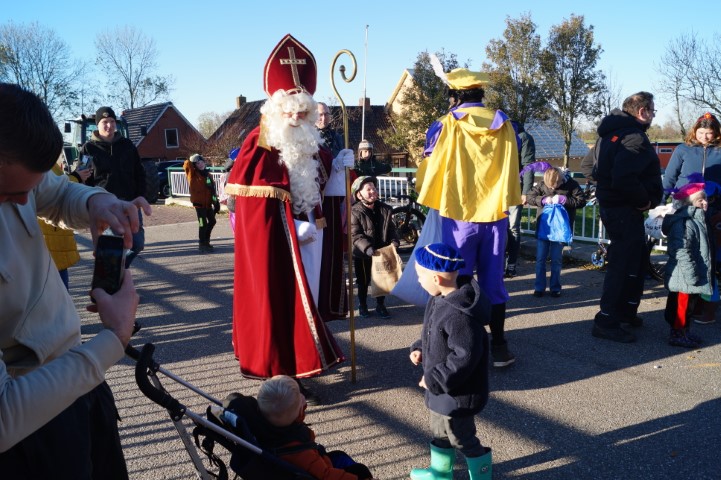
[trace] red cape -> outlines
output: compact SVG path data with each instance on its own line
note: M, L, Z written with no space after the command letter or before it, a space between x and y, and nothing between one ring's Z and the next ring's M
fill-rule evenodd
M235 267L233 321L233 339L234 351L240 362L242 376L253 378L268 378L280 374L301 378L313 376L344 360L343 354L325 325L321 320L309 289L300 254L290 199L290 183L287 169L279 163L279 151L259 145L260 127L251 132L243 144L231 171L226 190L228 194L236 196Z

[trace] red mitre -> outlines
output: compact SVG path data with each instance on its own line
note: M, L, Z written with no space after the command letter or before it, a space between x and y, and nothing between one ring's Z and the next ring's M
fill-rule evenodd
M287 91L298 90L303 90L313 95L316 89L317 75L317 68L314 56L306 47L291 35L287 34L272 51L265 65L264 72L264 89L268 96L272 96L277 90L282 89Z

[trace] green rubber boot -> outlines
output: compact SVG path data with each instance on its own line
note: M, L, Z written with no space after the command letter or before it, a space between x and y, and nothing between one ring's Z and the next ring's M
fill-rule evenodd
M470 480L491 480L492 476L492 452L490 448L485 448L486 452L484 455L477 457L466 457Z
M453 472L453 466L455 459L455 449L452 448L448 449L439 448L430 442L431 458L430 467L426 469L413 469L410 474L411 480L452 480Z

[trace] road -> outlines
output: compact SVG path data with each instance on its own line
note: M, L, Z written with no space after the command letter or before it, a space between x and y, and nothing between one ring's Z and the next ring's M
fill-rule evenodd
M635 344L615 344L590 337L591 321L597 309L603 273L571 265L562 271L563 293L561 298L532 297L534 262L526 257L519 265L520 275L506 283L512 298L508 304L507 336L517 359L515 366L490 371L491 397L488 405L476 418L480 440L494 451L494 479L721 479L721 323L694 327L707 345L694 352L666 345L668 329L661 316L666 296L662 286L649 281L640 310L645 322ZM231 345L233 245L227 217L221 215L213 237L216 253L199 256L194 211L189 208L158 206L154 216L146 219L147 248L131 267L142 300L137 319L144 326L132 343L155 343L157 361L165 368L219 399L234 391L255 395L259 382L241 378ZM407 305L392 297L387 301L392 319L356 319L357 380L352 384L350 361L308 383L323 397L323 404L309 409L307 417L322 443L331 448L341 448L370 467L378 479L406 479L411 468L427 466L428 418L418 381L422 372L408 360L408 345L418 337L424 309ZM165 411L145 398L135 386L131 361L126 360L109 371L107 378L115 394L122 419L121 435L132 479L195 479L194 469ZM70 269L71 292L82 315L85 339L99 330L98 318L84 311L92 266L89 237L83 232L78 237L83 260ZM164 381L169 391L195 411L202 412L211 403L172 381ZM337 321L329 324L344 352L349 352L349 322ZM456 460L455 478L468 479L462 459Z

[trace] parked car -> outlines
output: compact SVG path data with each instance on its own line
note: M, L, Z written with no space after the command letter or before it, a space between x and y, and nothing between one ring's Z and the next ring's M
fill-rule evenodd
M159 161L157 164L158 186L160 196L163 198L169 197L171 193L171 190L169 182L169 175L168 168L177 167L182 168L184 161L182 160L167 160L163 161Z

